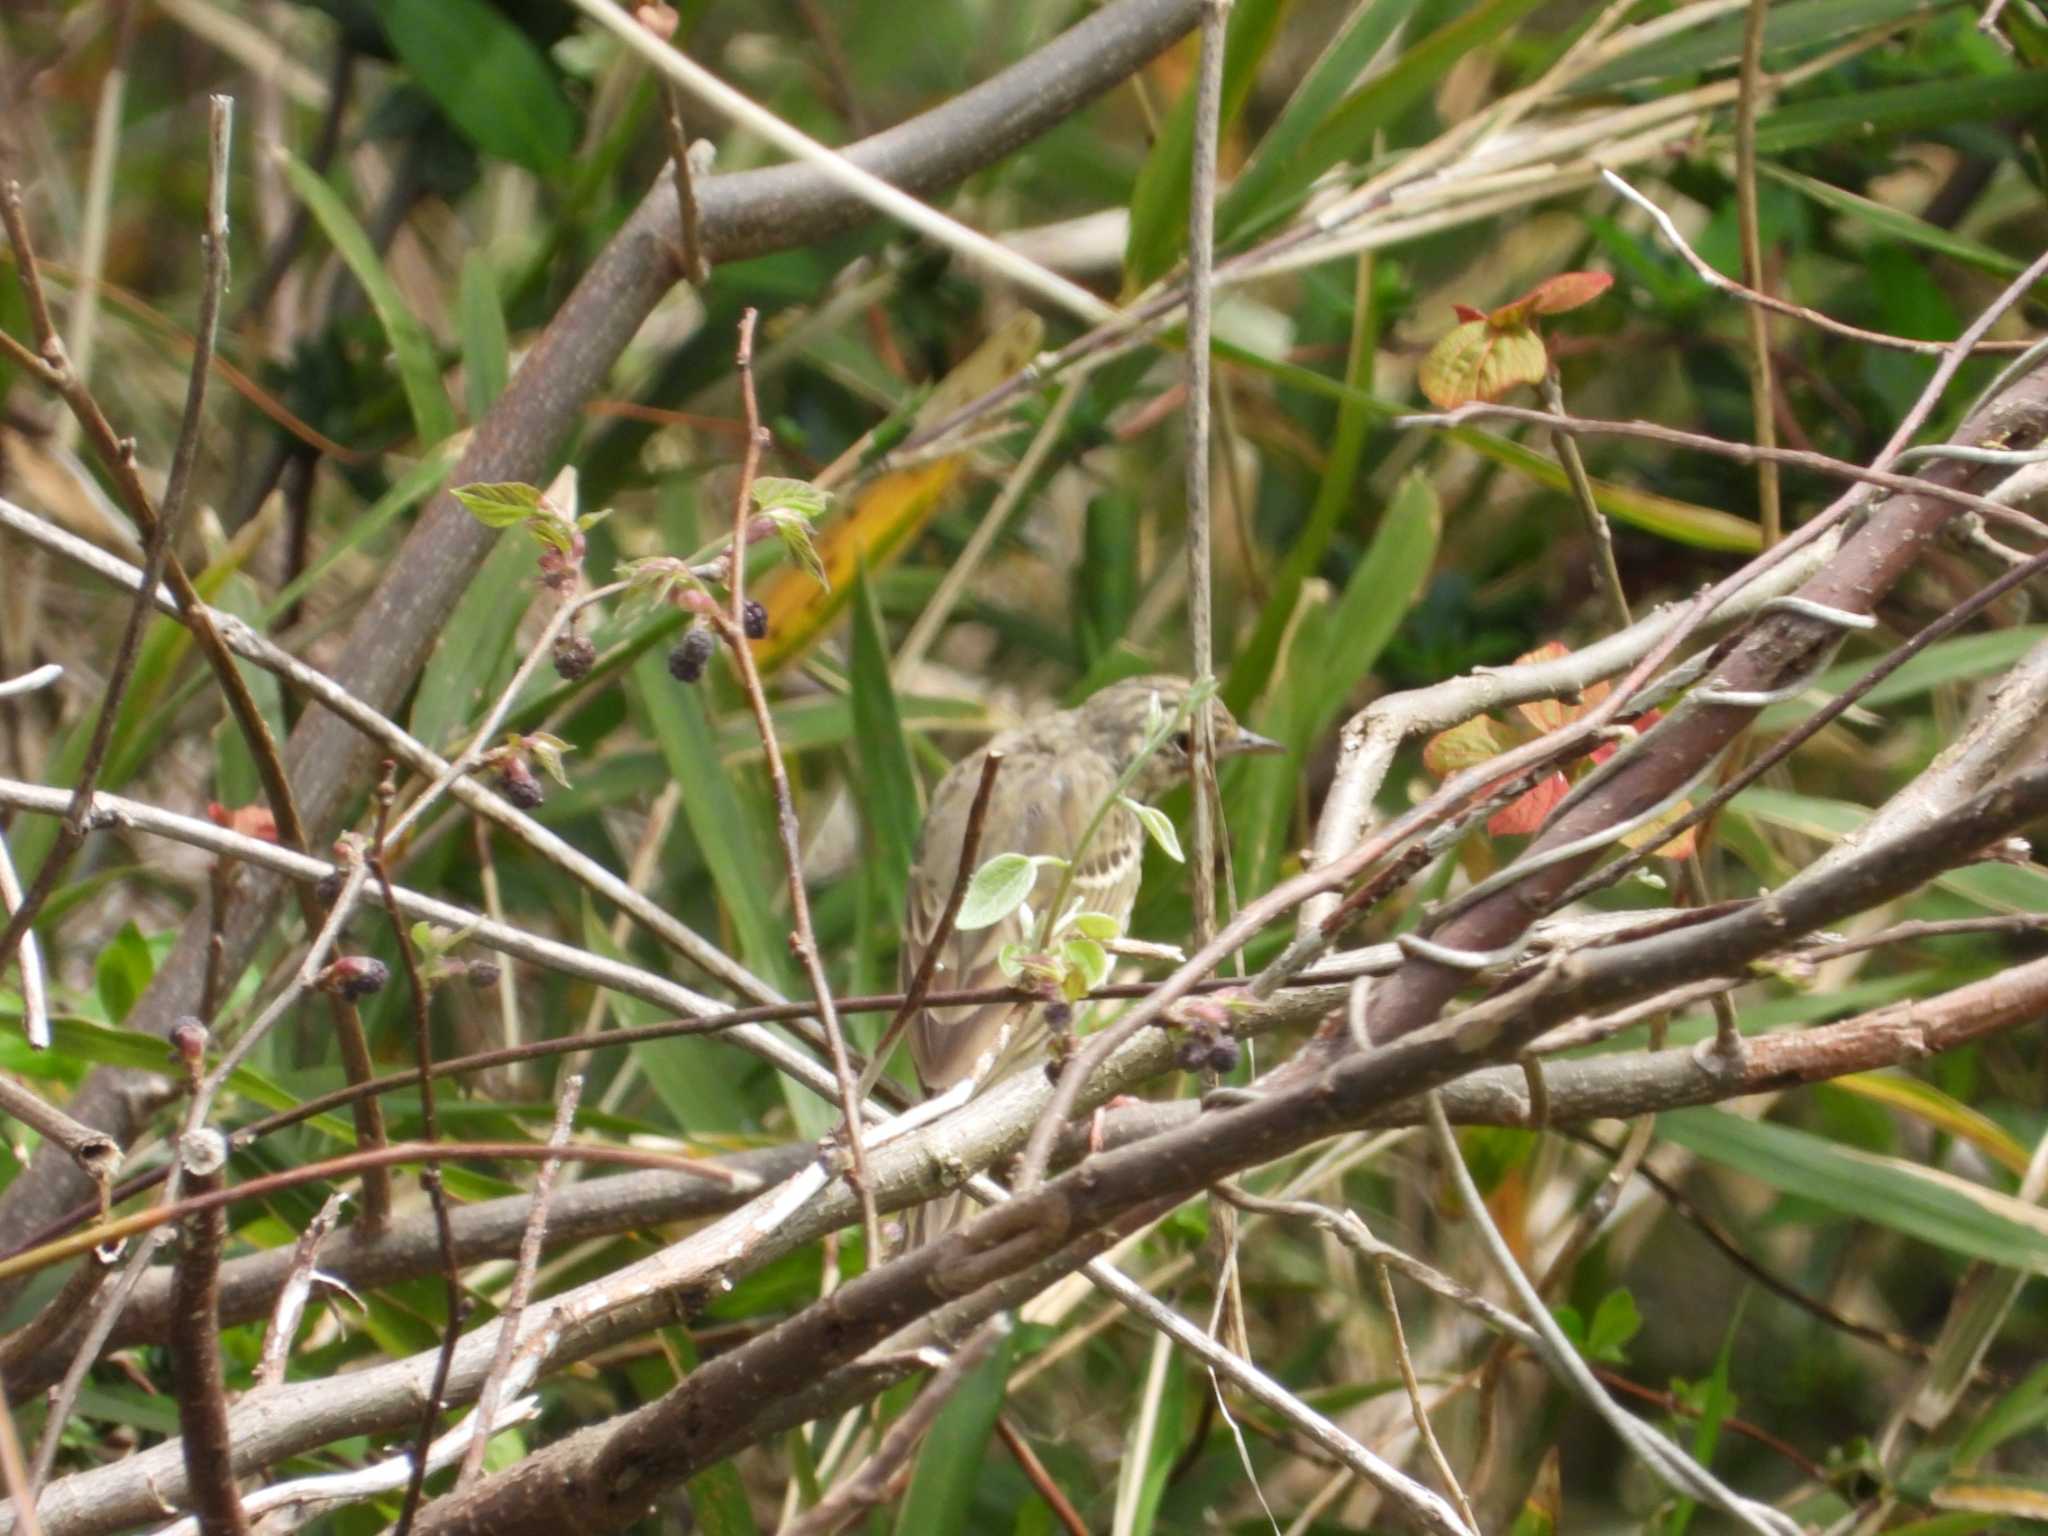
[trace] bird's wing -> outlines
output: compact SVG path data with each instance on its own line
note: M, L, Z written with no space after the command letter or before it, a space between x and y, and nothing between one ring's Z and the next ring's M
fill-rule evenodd
M981 863L1002 852L1069 856L1091 817L1115 784L1114 774L1096 754L1010 748L998 780L978 856ZM956 765L935 791L909 882L901 974L906 987L936 931L955 881L968 812L981 772L981 753ZM1001 1047L1005 1028L1020 1021L1019 1004L998 1003L926 1009L910 1027L910 1042L920 1078L929 1092L939 1090L970 1074L982 1055ZM1140 828L1131 813L1118 806L1106 818L1076 874L1071 901L1124 918L1137 885ZM991 927L951 935L932 980L933 990L960 990L1004 985L998 959L1002 946L1028 938L1020 914L1012 914ZM1040 919L1059 890L1061 870L1042 868L1027 904Z

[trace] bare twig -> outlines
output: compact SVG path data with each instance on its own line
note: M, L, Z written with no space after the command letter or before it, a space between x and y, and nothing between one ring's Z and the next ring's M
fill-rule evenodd
M1762 57L1768 0L1750 0L1745 18L1735 131L1737 213L1745 282L1750 292L1764 300L1766 277L1761 241L1757 188L1756 127L1763 92ZM1777 446L1776 398L1765 302L1746 305L1752 387L1752 435L1761 448ZM1765 548L1776 542L1783 532L1777 465L1766 460L1758 465L1759 525Z
M465 1309L448 1203L437 1163L423 1166L419 1177L435 1215L444 1279L444 1334L432 1384L421 1410L410 1479L396 1526L398 1536L407 1536L420 1505L437 1420L445 1403L448 1377ZM415 1057L421 1073L420 1102L422 1137L430 1147L440 1139L432 1066L433 1059L431 1021L426 987L419 970L412 937L400 913L385 864L391 807L396 794L395 765L387 760L376 794L378 810L375 844L366 861L378 880L407 982L414 1031Z
M774 796L794 933L791 940L810 981L839 1093L851 1163L850 1175L860 1195L870 1263L882 1252L879 1216L874 1204L859 1108L861 1099L812 922L804 876L799 827L792 791L748 634L744 552L753 511L753 482L768 434L761 424L753 377L752 356L756 312L750 308L742 313L736 357L748 434L735 500L728 611L723 620L726 640L755 719Z
M679 263L684 280L699 288L709 279L710 267L704 256L700 231L701 216L695 189L690 140L684 126L682 92L673 80L664 79L662 85L665 111L664 121L677 200L680 226ZM666 4L637 6L635 17L653 35L665 42L671 41L678 21L677 13Z
M31 925L23 923L16 954L20 978L24 1034L32 1049L47 1049L51 1039L46 988L40 950ZM0 833L0 910L11 920L24 904L23 891L3 833ZM12 680L0 682L0 700L24 695L55 681L63 672L62 666L47 664Z
M282 1286L260 1350L254 1382L258 1388L280 1386L286 1378L290 1352L313 1285L318 1276L316 1267L320 1251L337 1222L348 1195L339 1189L330 1194L294 1246L291 1267Z
M1717 1508L1759 1536L1797 1536L1802 1527L1778 1511L1733 1492L1660 1431L1628 1415L1604 1392L1551 1315L1493 1223L1462 1156L1439 1099L1433 1092L1426 1101L1427 1123L1438 1154L1456 1186L1468 1217L1488 1250L1493 1265L1514 1292L1526 1318L1542 1339L1540 1352L1553 1371L1586 1402L1652 1472L1674 1490Z
M170 1341L186 1474L198 1512L202 1536L243 1536L250 1528L234 1478L224 1373L219 1342L218 1276L227 1227L225 1206L215 1205L195 1212L184 1224L182 1245L173 1278L174 1325ZM190 1188L200 1196L220 1193L228 1145L218 1132L205 1128L185 1134L178 1152Z
M130 607L104 687L100 706L82 761L72 780L73 808L63 821L25 896L13 903L5 929L0 931L0 957L14 949L57 884L86 835L79 816L97 782L132 674L156 586L173 554L201 426L218 315L228 276L227 177L233 106L226 96L211 99L208 212L202 239L205 267L185 408L163 500L152 521L138 520L147 544L142 584ZM25 223L21 220L18 189L11 184L6 192L7 226L24 287L34 284L34 268ZM83 359L73 368L44 336L44 373L65 372L81 392L86 386ZM83 337L90 337L89 308L83 308L76 323ZM82 307L94 302L91 288L80 295ZM132 13L122 24L124 33L132 32Z
M988 1358L1009 1327L1007 1317L1001 1314L981 1326L962 1344L891 1427L868 1460L802 1516L783 1525L779 1536L830 1536L887 1498L889 1483L927 1433L950 1398Z
M18 1514L17 1528L22 1536L42 1536L23 1448L11 1408L6 1406L4 1383L0 1383L0 1474L10 1501Z
M980 845L994 785L1004 759L1002 753L991 748L984 753L982 769L964 826L954 882L944 908L895 1013L877 1043L857 1089L857 1097L865 1100L882 1072L894 1044L923 1007L978 864Z
M1211 448L1211 351L1215 204L1225 35L1231 0L1204 0L1194 114L1188 237L1187 324L1186 562L1193 676L1198 687L1213 684ZM1214 935L1216 920L1216 856L1218 804L1213 713L1205 704L1190 722L1191 842L1194 941L1205 946Z
M1028 1442L1006 1415L998 1414L995 1430L1027 1479L1069 1536L1090 1536L1086 1522L1036 1454Z
M1409 1350L1388 1265L1382 1262L1375 1269L1399 1370L1407 1393L1416 1430L1447 1493L1455 1503L1468 1529L1476 1536L1480 1529L1468 1499L1433 1428Z
M518 1338L520 1317L524 1312L542 1253L554 1183L561 1162L551 1159L542 1161L533 1188L531 1213L522 1242L515 1274L500 1313L501 1325L497 1350L490 1372L479 1389L473 1416L473 1436L462 1460L455 1487L459 1492L479 1475ZM557 1100L556 1116L549 1143L553 1149L564 1146L571 1132L583 1085L582 1077L572 1074L564 1078Z
M1633 622L1625 589L1615 557L1612 534L1606 518L1599 507L1575 438L1569 431L1554 428L1551 438L1564 468L1594 553L1594 567L1612 619L1619 628L1626 629ZM1569 418L1557 373L1554 367L1546 372L1540 384L1548 412L1561 420Z

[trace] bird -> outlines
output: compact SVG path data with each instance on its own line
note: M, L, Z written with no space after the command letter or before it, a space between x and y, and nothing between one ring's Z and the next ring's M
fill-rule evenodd
M1123 794L1144 805L1188 777L1193 713L1185 708L1194 686L1184 677L1151 674L1115 682L1078 705L1000 733L982 749L953 766L932 793L909 873L900 971L906 991L935 936L957 879L963 841L985 760L992 752L1002 759L983 823L979 861L1004 853L1051 855L1073 863L1066 905L1105 914L1126 926L1138 890L1146 833L1138 814L1116 797L1118 781L1138 764ZM933 1097L971 1076L984 1086L1027 1060L1043 1032L1039 1008L1011 1003L924 1007L908 1026L912 1057L924 1094ZM1025 907L992 925L948 936L930 985L937 991L1008 985L998 959L1004 946L1035 937L1024 925L1042 918L1058 895L1064 870L1042 864ZM1283 751L1283 745L1242 727L1218 699L1206 702L1218 758ZM1164 721L1174 728L1149 757L1137 761ZM1102 819L1084 849L1082 839L1100 810Z

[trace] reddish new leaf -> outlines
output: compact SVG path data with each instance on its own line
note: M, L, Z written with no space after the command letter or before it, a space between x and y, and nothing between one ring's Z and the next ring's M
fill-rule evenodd
M1536 383L1543 377L1549 362L1540 336L1525 326L1499 327L1489 318L1467 321L1447 333L1431 349L1421 365L1418 382L1423 393L1437 408L1447 410L1476 401L1497 401L1518 385Z

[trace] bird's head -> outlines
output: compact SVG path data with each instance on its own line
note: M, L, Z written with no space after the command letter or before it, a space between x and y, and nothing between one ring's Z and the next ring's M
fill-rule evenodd
M1137 757L1159 721L1180 716L1192 686L1187 679L1166 674L1122 679L1091 696L1076 711L1079 729L1121 773ZM1131 788L1138 799L1149 799L1188 777L1194 721L1191 711L1148 759ZM1206 704L1218 758L1284 751L1283 745L1242 727L1222 702L1212 697Z

